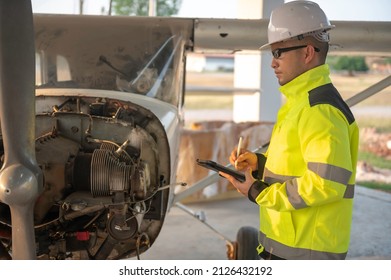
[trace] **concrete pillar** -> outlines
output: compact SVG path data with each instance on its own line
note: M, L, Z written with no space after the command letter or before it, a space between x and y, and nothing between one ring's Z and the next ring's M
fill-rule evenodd
M149 4L148 15L151 16L156 16L157 12L156 7L157 9L156 4L156 0L149 0Z
M246 94L240 93L234 95L233 118L234 122L255 121L270 121L274 122L276 119L277 112L281 105L281 95L278 90L279 85L271 67L271 55L265 52L259 52L253 51L251 52L240 52L235 55L234 86L238 88L259 88L259 92ZM284 3L284 0L237 0L237 18L250 19L269 18L272 10L276 7ZM261 32L268 32L266 30L260 31Z

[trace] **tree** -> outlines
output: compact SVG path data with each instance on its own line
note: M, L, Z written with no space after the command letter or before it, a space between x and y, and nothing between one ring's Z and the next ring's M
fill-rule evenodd
M339 70L347 70L349 74L349 76L354 76L354 72L357 71L361 72L365 72L369 69L365 61L365 58L360 56L355 56L351 57L345 56L340 56L336 61L334 65L334 69Z
M112 0L112 10L114 14L119 15L144 16L148 16L149 4L149 0ZM178 13L182 0L156 0L156 16L170 16Z

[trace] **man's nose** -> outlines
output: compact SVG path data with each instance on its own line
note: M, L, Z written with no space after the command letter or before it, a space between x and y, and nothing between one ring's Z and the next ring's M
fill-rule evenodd
M272 56L271 66L273 69L277 67L278 64L276 59L273 57Z

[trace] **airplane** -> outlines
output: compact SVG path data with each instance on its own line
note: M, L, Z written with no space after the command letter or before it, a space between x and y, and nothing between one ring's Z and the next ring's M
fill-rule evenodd
M266 34L268 20L200 19L164 17L135 17L33 14L30 1L0 1L1 71L0 117L1 123L0 152L1 156L0 186L0 259L120 259L138 257L153 245L163 226L166 215L172 206L179 205L181 200L216 180L217 175L206 178L176 195L173 190L175 186L187 184L176 180L180 138L184 123L183 108L186 83L186 54L212 49L233 52L257 49L267 41ZM332 22L338 26L333 38L336 53L355 52L389 55L391 49L390 22L342 22ZM239 230L240 240L229 242L229 259L246 259L254 257L254 253L248 251L247 238L254 238L254 231L246 228ZM359 94L351 103L353 105L391 84L389 76L373 88Z

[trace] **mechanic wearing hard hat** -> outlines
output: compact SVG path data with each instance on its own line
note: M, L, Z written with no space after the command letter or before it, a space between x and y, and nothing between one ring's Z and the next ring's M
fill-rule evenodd
M295 1L283 4L272 12L268 28L268 42L260 50L270 50L273 56L271 65L281 86L280 90L286 97L286 103L280 108L268 148L265 154L255 154L243 149L237 158L236 147L230 157L230 162L239 170L246 171L246 180L243 184L228 175L221 172L237 189L260 207L260 234L258 252L263 259L346 259L350 238L358 145L359 131L353 115L330 80L328 66L325 62L329 46L329 30L333 28L322 9L315 3L308 1Z

